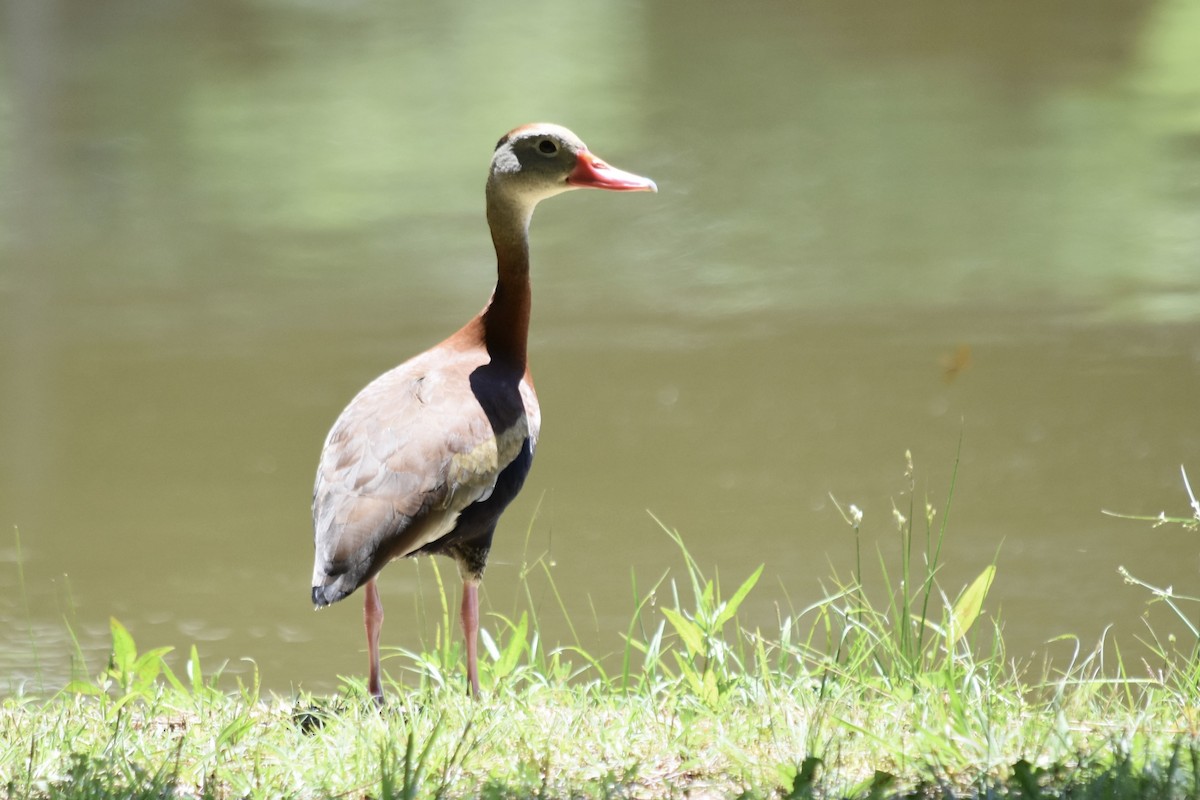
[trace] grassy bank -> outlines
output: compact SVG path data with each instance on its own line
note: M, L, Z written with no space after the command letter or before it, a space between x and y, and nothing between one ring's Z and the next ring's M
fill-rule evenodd
M206 675L194 651L183 668L170 669L161 650L139 651L130 633L114 620L111 663L95 678L75 682L53 697L9 697L0 708L0 791L10 797L357 797L977 797L1180 798L1200 796L1200 672L1195 641L1148 643L1144 652L1127 655L1104 643L1053 669L1007 662L998 626L983 613L993 567L957 592L943 591L936 578L950 500L935 508L911 491L896 504L901 571L864 580L861 551L849 580L832 582L828 597L765 630L745 627L737 614L762 570L724 586L704 573L676 532L663 528L678 546L682 567L651 586L638 588L621 659L602 663L578 648L551 648L541 639L532 603L514 619L489 617L482 669L486 698L477 704L466 697L452 608L443 604L441 630L429 647L391 659L387 707L378 711L352 681L335 697L265 697L256 686ZM1197 601L1143 583L1149 597L1164 603L1187 623ZM862 514L847 505L843 513L857 536Z

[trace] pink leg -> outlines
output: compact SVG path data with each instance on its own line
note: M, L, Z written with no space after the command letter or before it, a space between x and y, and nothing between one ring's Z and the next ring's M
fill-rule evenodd
M481 693L478 676L477 655L477 647L479 620L478 613L478 579L464 579L461 615L461 619L466 643L467 661L467 672L470 694L476 699L481 699Z
M375 578L371 578L365 585L364 618L366 631L369 660L369 672L368 691L378 704L382 705L383 695L381 681L379 643L379 636L384 616L383 608L379 597Z

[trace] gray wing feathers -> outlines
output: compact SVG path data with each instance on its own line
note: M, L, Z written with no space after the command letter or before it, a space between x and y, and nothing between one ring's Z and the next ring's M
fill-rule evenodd
M377 378L362 391L341 414L326 439L316 478L313 505L316 546L313 587L344 582L339 591L326 593L343 596L353 590L371 569L392 558L405 556L452 530L460 511L490 494L502 469L516 457L525 438L536 437L538 421L532 390L522 386L522 404L533 414L520 413L517 424L507 431L495 432L465 381L476 364L459 361L430 368L429 352Z

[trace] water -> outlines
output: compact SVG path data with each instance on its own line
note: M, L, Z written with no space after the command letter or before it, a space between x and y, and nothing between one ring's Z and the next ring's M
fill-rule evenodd
M941 583L953 593L995 558L999 571L987 609L1002 616L1011 656L1040 658L1050 637L1074 632L1090 647L1106 628L1126 644L1144 633L1145 593L1122 583L1116 567L1182 592L1198 592L1195 533L1105 517L1100 511L1187 514L1180 464L1200 483L1200 116L1200 18L1191 2L1011 4L968 10L951 3L834 6L611 4L571 12L549 3L503 8L472 2L411 9L384 3L83 4L12 0L5 7L0 118L0 440L0 671L9 689L61 686L77 644L93 673L106 653L108 617L120 618L143 646L197 647L205 664L256 662L268 689L327 689L364 670L358 598L317 615L309 609L311 480L322 438L343 404L371 377L448 334L483 305L494 277L481 192L492 143L509 127L540 118L568 124L610 162L658 180L659 195L573 194L542 206L533 225L535 314L530 353L546 420L527 489L502 520L486 582L485 610L512 613L522 564L544 556L581 642L596 653L617 651L633 608L631 571L643 588L681 560L648 512L682 532L698 561L730 584L768 564L746 613L768 628L780 610L804 608L854 567L854 537L830 499L862 508L869 579L877 546L894 563L893 501L907 514L905 451L917 462L916 494L942 511L962 440ZM431 564L396 563L384 573L385 646L416 647L438 615ZM566 644L575 636L538 569L532 583L545 635ZM1156 631L1176 631L1160 606L1149 613Z

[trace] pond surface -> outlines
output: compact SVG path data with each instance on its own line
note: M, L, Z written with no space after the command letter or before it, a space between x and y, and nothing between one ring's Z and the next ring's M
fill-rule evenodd
M878 596L877 550L896 568L895 507L909 513L905 451L913 453L917 515L928 497L942 520L962 441L939 581L952 596L994 559L999 571L986 609L1002 619L1010 657L1040 661L1050 639L1070 632L1090 649L1104 632L1131 647L1145 634L1146 592L1122 583L1118 565L1155 584L1200 593L1196 533L1103 516L1102 512L1189 514L1180 465L1200 480L1200 5L1184 2L951 4L610 3L563 12L560 4L354 2L84 3L9 0L0 49L0 691L55 689L68 677L76 639L91 673L102 667L110 615L122 620L143 647L197 645L204 663L244 672L253 659L267 688L329 690L365 669L358 597L317 615L309 607L311 483L322 438L340 409L368 379L449 334L486 301L494 276L481 196L492 144L511 126L541 118L569 125L611 163L657 179L659 195L574 194L544 204L533 223L535 302L531 352L545 424L527 489L502 520L485 585L484 611L514 613L522 565L543 558L566 610L537 566L529 583L547 640L616 653L639 590L682 563L650 513L683 534L697 562L733 587L762 562L768 566L743 618L769 631L778 615L809 606L854 571L855 538L833 502L860 507L867 582ZM429 562L393 564L383 575L384 645L417 648L436 620L435 573ZM1148 612L1157 633L1177 630L1160 606ZM456 599L458 576L447 561L440 571Z

